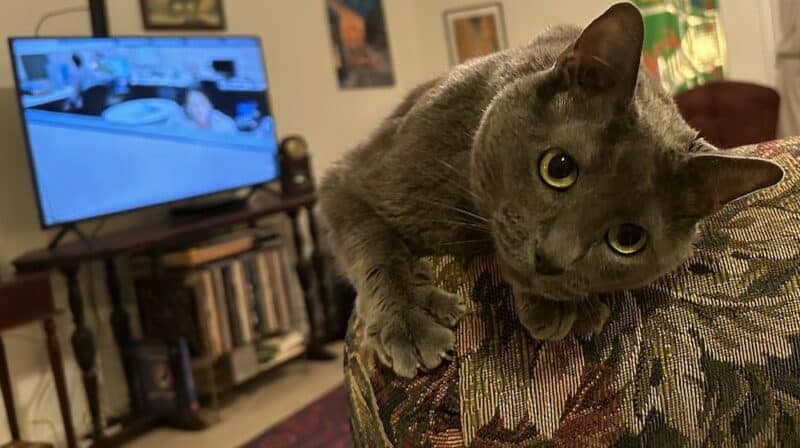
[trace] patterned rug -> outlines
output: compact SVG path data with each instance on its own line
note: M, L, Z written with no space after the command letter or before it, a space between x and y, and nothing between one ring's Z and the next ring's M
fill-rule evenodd
M341 385L310 404L285 420L269 429L241 448L348 448L352 447L349 418L350 412L345 385Z

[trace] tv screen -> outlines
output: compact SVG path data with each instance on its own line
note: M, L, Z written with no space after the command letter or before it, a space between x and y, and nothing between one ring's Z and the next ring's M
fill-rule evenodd
M267 94L268 86L259 39L254 37L124 37L120 38L11 38L10 43L19 101L37 193L42 224L47 227L263 183L278 178L277 147L273 122Z

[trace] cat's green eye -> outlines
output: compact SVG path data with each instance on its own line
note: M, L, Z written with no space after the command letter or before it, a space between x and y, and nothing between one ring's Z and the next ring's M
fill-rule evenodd
M576 181L578 176L578 166L572 157L563 150L559 148L551 148L545 152L539 161L538 170L540 178L549 186L555 189L561 190L565 190L572 186Z
M642 228L634 224L626 223L612 227L608 232L607 237L607 241L612 250L622 255L633 255L641 251L645 246L647 242L647 234Z

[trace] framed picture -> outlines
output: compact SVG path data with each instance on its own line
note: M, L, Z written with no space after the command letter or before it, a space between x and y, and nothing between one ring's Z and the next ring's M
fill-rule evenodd
M507 48L507 40L502 7L501 3L495 3L465 8L448 10L443 13L451 63L455 65L476 57L483 56Z
M389 86L393 85L395 80L389 45L388 33L381 0L326 0L327 11L330 28L334 66L340 88L351 88Z
M225 29L225 21L222 0L140 0L142 16L145 30L221 30Z

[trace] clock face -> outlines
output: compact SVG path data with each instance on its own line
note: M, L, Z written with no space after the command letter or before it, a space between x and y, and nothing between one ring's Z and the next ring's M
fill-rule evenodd
M286 154L290 157L294 159L298 159L307 156L307 146L304 140L296 138L294 138L287 141L285 146L286 150Z

